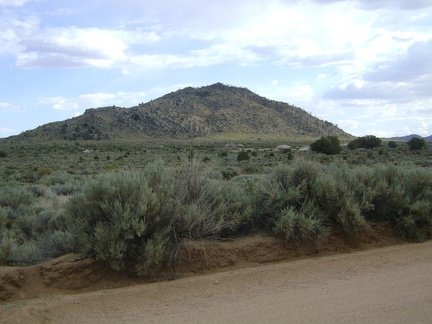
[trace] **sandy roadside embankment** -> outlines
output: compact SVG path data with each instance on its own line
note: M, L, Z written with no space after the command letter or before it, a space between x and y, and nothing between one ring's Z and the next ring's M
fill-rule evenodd
M321 257L182 279L72 295L57 295L27 300L20 300L0 305L0 322L5 323L230 323L406 323L430 323L432 319L432 241L420 244L407 244L340 255Z

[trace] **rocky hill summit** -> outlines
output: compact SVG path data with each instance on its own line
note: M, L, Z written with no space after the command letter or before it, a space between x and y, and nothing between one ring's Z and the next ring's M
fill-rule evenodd
M196 88L188 87L165 95L157 99L129 108L121 108L116 106L87 109L83 115L65 121L50 123L13 137L17 139L32 138L36 140L64 140L136 138L172 138L181 139L209 137L220 133L233 134L277 134L289 136L306 136L317 137L331 135L347 138L352 137L332 123L317 118L309 114L302 109L289 104L268 99L254 93L247 89L217 83L212 85Z

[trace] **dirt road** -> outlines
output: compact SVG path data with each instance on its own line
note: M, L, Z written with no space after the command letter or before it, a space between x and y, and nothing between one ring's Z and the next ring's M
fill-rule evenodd
M0 322L5 323L230 323L388 323L432 323L432 241L420 244L408 244L354 253L301 260L194 277L165 282L140 285L124 288L69 295L57 295L27 300L21 300L0 304Z

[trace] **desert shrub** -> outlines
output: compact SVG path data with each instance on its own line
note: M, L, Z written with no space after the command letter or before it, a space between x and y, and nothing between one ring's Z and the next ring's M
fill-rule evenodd
M432 174L424 169L419 168L416 170L412 170L406 171L405 178L403 182L405 206L399 213L396 223L402 235L407 239L414 241L420 241L424 239L424 235L421 233L421 229L432 229Z
M373 207L365 214L368 219L381 220L390 220L394 221L402 216L410 204L410 198L406 191L405 184L406 173L405 173L404 169L396 166L386 166L378 165L372 169L372 173L373 181L368 185L372 189L371 198L371 203Z
M297 211L291 207L281 211L276 220L273 229L276 236L287 242L293 241L298 245L305 241L321 241L327 236L328 232L323 225L322 221L319 217L315 217L314 213L308 214L301 211Z
M395 220L400 217L409 206L409 198L406 194L406 192L403 187L402 183L389 184L382 180L378 180L375 184L374 190L374 194L372 198L372 203L374 207L371 215L367 218L378 220Z
M242 151L238 153L237 157L237 161L246 161L250 159L250 156L248 152L246 151Z
M243 165L242 164L241 172L244 174L256 174L261 172L262 171L260 167L259 166L252 163L247 163Z
M15 187L11 188L4 188L0 189L0 206L8 207L12 210L17 210L20 206L28 205L33 201L34 197L32 193L28 188L24 187Z
M397 148L397 143L394 141L390 141L387 143L388 147L393 148Z
M302 160L296 160L291 166L293 169L291 176L291 181L294 186L298 186L301 189L304 196L309 195L315 182L319 175L321 171L321 166L317 163L312 161Z
M409 216L404 216L399 218L397 222L397 226L404 238L414 241L421 241L422 237L418 229L416 219L411 215L407 215Z
M60 184L64 184L72 180L73 176L70 174L64 171L55 171L53 172L48 174L43 177L40 181L42 183L48 185Z
M42 197L48 194L50 190L50 189L48 186L44 185L35 185L28 188L31 189L32 192L37 198Z
M222 151L217 155L220 157L227 157L228 156L228 152L226 151Z
M180 204L179 213L175 218L174 223L175 232L179 239L187 238L191 239L217 235L225 231L229 231L236 227L235 215L229 214L229 202L224 194L225 182L218 179L221 176L216 175L211 169L205 168L194 160L189 163L184 165L178 172L175 183L175 196Z
M68 231L68 228L67 219L65 215L65 212L62 207L61 211L57 209L53 210L44 210L40 213L40 217L46 219L47 219L47 230L51 232L56 231Z
M0 158L6 158L7 156L6 152L4 150L0 150Z
M123 269L128 265L133 266L137 274L146 275L159 268L164 260L169 241L168 234L171 226L169 217L173 208L170 198L172 197L172 186L166 181L166 173L160 171L161 167L152 165L148 173L139 171L121 171L101 176L86 183L82 192L73 196L65 207L68 221L71 230L77 240L78 245L84 255L107 261L112 268L118 270Z
M238 168L232 167L228 167L224 169L223 169L220 171L223 177L223 178L228 180L238 175L239 173L239 172Z
M298 204L302 197L299 188L290 185L287 179L288 175L284 178L282 172L286 171L288 174L288 171L284 169L278 170L278 177L274 174L268 175L258 183L256 192L255 205L255 222L258 227L270 228L272 227L276 216L280 211L285 209L294 204Z
M14 199L9 199L6 207L0 207L0 259L0 263L17 264L25 264L39 262L52 256L44 254L42 250L42 244L49 233L59 230L67 231L64 219L60 221L61 210L57 209L49 203L47 199L43 196L35 199L32 194L28 199L28 193L41 186L35 186L30 188L14 188L14 190L24 190L20 199L16 199L17 195L12 195ZM55 217L59 218L54 222ZM65 248L60 251L66 251Z
M223 183L222 196L224 202L223 206L224 206L223 214L225 215L225 226L220 232L223 237L231 234L235 234L241 232L243 233L251 230L253 210L252 203L253 182L254 180L250 179L243 181L233 181L229 182L225 181Z
M1 237L0 240L0 266L7 265L10 257L10 254L11 246L9 242L6 237Z
M314 186L314 194L321 209L328 215L336 215L339 208L338 203L340 196L341 192L345 191L343 187L339 185L336 178L332 175L327 173L323 173L318 178Z
M332 155L340 153L341 149L340 143L339 139L335 136L327 136L325 137L321 137L321 139L317 140L310 145L311 149L315 152L322 153L328 155Z
M397 224L398 228L403 236L408 240L417 241L421 241L425 239L424 235L420 232L423 227L432 228L432 205L430 200L417 200L411 204L409 208L409 212L405 215L398 219Z
M245 191L248 196L251 196L250 199L254 199L254 196L258 185L262 180L267 178L267 175L261 174L254 174L252 175L248 174L244 174L238 176L234 178L229 183L229 187L231 184L235 186L238 185Z
M69 181L69 182L61 184L56 184L51 187L52 190L58 195L63 195L65 196L70 195L79 190L81 186L81 185L79 182L75 181Z
M256 223L265 227L272 227L276 217L279 212L291 206L299 208L307 201L311 198L311 191L320 171L319 165L314 162L302 160L297 160L291 165L281 165L274 168L270 174L259 183L257 187L255 200L256 206Z
M348 143L348 148L352 150L359 148L371 149L380 146L382 141L381 139L373 135L368 135L366 136L360 137Z
M336 223L341 225L344 231L349 235L353 237L360 231L366 229L366 221L361 212L360 208L358 204L355 200L348 196L339 203L338 213L334 217Z
M8 214L8 210L4 207L0 207L0 265L2 265L6 264L6 261L9 256L10 252L10 245L7 238L7 227L9 227Z
M426 144L425 140L421 138L413 137L407 143L409 147L410 150L419 150L423 149L426 145Z
M414 199L423 200L428 200L432 201L432 173L430 169L417 167L415 168L411 168L405 171L405 175L404 182L406 189Z
M58 257L70 253L77 251L74 245L74 238L72 234L68 231L63 231L55 230L57 231L47 232L42 235L38 241L38 245L40 252L41 258L45 260Z
M40 178L44 176L52 174L55 171L51 168L43 167L44 168L39 168L38 173L38 175Z
M362 214L359 201L355 196L355 191L351 188L349 179L350 175L348 170L340 169L333 165L322 172L314 185L314 198L321 209L325 214L330 222L341 227L344 231L347 234L355 237L356 233L364 229L366 225L366 221Z
M193 239L220 235L226 231L237 227L244 213L239 212L240 207L224 195L224 184L219 173L199 165L193 158L176 172L166 166L160 161L150 164L142 170L125 170L96 177L85 184L82 192L74 195L65 207L68 224L83 254L107 261L113 269L122 269L131 266L138 275L148 275L159 269L173 252L175 245L187 238Z
M18 244L12 240L10 246L10 251L7 260L8 264L18 264L16 265L25 264L33 264L44 260L43 256L42 256L40 248L37 241L33 240L24 240L22 243Z
M38 173L33 170L26 170L25 172L21 174L21 178L20 180L27 183L36 183L39 178Z
M419 240L421 237L420 231L421 227L431 228L431 209L430 202L432 198L432 175L428 169L411 167L385 166L379 165L371 168L367 176L361 177L358 172L354 180L358 185L359 189L355 194L356 201L360 203L361 212L364 217L369 220L390 220L397 226L404 237L411 240Z

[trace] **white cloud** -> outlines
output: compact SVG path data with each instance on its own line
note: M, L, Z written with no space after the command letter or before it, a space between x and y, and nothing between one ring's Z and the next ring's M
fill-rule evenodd
M176 69L183 69L195 67L205 67L218 65L220 64L233 62L241 66L251 65L260 59L253 53L245 49L239 47L234 44L216 44L204 49L194 50L189 51L185 54L151 54L137 55L129 57L125 63L124 70L129 72L147 70Z
M9 110L11 106L11 104L3 102L0 102L0 110Z
M33 0L0 0L0 7L8 7L6 6L17 7L22 6L31 1Z
M122 30L111 30L96 28L83 28L69 27L67 28L53 28L40 30L37 34L26 37L21 39L20 44L23 49L17 56L17 66L26 68L33 67L85 67L108 68L116 67L121 68L125 62L134 63L130 58L136 55L128 53L128 49L135 44L142 46L157 42L160 38L156 33L137 30L126 31Z
M423 107L432 107L432 99L428 98L423 100L403 102L381 99L350 99L334 101L335 100L326 100L320 104L324 107L329 106L328 110L322 110L317 114L321 116L326 115L325 119L337 124L349 133L360 136L371 134L382 137L386 137L406 135L414 132L424 136L432 134L432 124L431 120L432 111L427 109L422 114L417 111ZM406 133L409 128L410 132Z
M405 54L401 55L395 59L391 59L377 67L372 71L365 75L366 80L378 82L383 81L401 82L423 79L425 76L431 84L430 84L432 88L432 80L431 76L432 66L432 37L430 40L418 42L415 43L408 48Z
M15 129L7 128L0 127L0 135L4 136L8 136L13 134L17 131Z
M74 97L67 97L59 96L44 98L38 101L39 106L48 106L56 110L79 110L83 111L88 108L95 108L107 106L111 106L128 107L137 105L142 102L146 102L157 97L167 93L189 85L174 85L167 87L158 87L142 92L127 92L105 93L99 93L85 94Z
M19 107L10 103L4 102L0 102L0 111L7 112L19 112L23 110Z
M310 2L272 0L265 3L257 0L229 2L225 0L209 3L204 6L197 0L183 0L174 4L168 1L162 3L156 2L131 0L119 1L107 1L109 9L114 10L123 23L110 29L94 27L81 28L75 27L63 27L39 28L24 35L13 28L6 29L0 36L0 42L5 44L16 38L23 49L17 53L17 65L21 67L83 67L116 68L120 71L133 71L137 63L143 69L186 68L197 66L210 66L230 62L245 65L266 61L298 68L337 65L353 72L363 70L373 61L393 50L396 42L385 28L378 32L380 13L366 12L356 9L352 2L345 1L320 7ZM167 44L179 42L184 49L182 53ZM398 36L412 38L416 35L407 33ZM151 46L162 41L163 47Z
M59 96L55 97L45 98L39 101L39 105L50 105L53 109L60 110L74 110L100 107L104 106L113 105L113 103L116 99L117 96L114 94L100 93L93 94L88 94L77 96L78 97L68 98Z
M432 6L432 3L428 0L412 0L408 1L404 0L376 0L372 1L368 0L359 0L355 1L345 0L313 0L314 2L322 4L326 4L340 2L352 2L358 7L367 10L376 10L384 8L398 8L404 10L411 10L428 7Z
M19 43L22 38L27 37L31 37L38 30L39 20L35 17L27 17L24 19L18 19L15 15L8 12L4 12L0 11L0 54L17 55L23 50Z
M411 134L416 134L422 136L430 136L432 133L432 122L425 122L419 121L421 122L414 122L407 125L403 125L398 131L397 129L397 136L403 136Z
M312 88L309 84L299 84L301 85L296 85L292 86L287 89L286 90L286 97L296 101L301 100L309 100L314 96L314 92Z
M75 28L55 28L44 30L41 34L28 38L23 39L20 43L24 48L24 52L19 55L17 61L18 66L25 67L62 66L83 66L110 67L114 62L124 60L126 57L125 51L128 45L123 41L118 33L94 28L87 29Z
M423 121L418 123L417 129L416 133L422 136L427 136L432 134L432 121Z
M407 101L414 101L420 98L430 97L430 89L432 89L432 59L430 54L432 51L432 38L431 40L418 42L410 46L405 53L389 59L385 61L383 60L362 75L356 75L347 83L343 83L330 89L325 93L324 97L337 100L358 99L386 99L394 102Z

